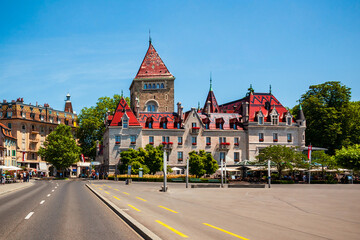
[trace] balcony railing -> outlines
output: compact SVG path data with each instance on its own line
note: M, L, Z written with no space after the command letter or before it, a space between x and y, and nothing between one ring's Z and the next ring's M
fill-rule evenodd
M226 142L222 142L224 143L219 143L217 147L218 150L221 151L228 151L230 148L230 143Z
M191 132L193 134L198 134L200 130L200 127L192 127Z

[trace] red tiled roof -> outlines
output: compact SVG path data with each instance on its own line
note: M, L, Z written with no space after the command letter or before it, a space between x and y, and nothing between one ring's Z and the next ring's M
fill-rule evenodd
M140 126L140 124L136 118L136 117L132 111L129 107L127 103L124 98L121 98L121 99L115 111L115 113L112 117L111 115L108 120L111 120L110 125L111 126L118 126L122 124L122 118L125 112L129 119L129 126Z
M229 111L234 110L235 105L235 112L240 112L242 102L249 102L249 122L253 122L256 121L256 117L257 113L261 110L264 115L264 121L271 121L267 118L269 114L273 109L275 107L279 115L279 121L281 122L288 111L272 94L268 93L253 93L246 97L238 100L220 105L220 110L225 111Z
M4 136L11 138L16 139L16 138L12 136L11 131L11 129L10 129L4 125L5 124L0 123L0 127L2 132Z
M208 116L204 114L199 114L200 118L204 121L205 119L209 119L210 120L209 129L216 129L216 121L217 119L221 119L224 120L223 130L230 130L230 121L233 120L238 120L236 121L240 122L241 115L240 115L237 113L212 113ZM242 127L238 126L237 125L237 129L243 129Z
M141 113L140 114L139 121L141 125L145 128L147 119L152 118L153 121L152 126L153 129L158 129L162 127L163 126L160 126L161 121L165 119L167 120L167 129L174 129L174 123L177 119L177 116L173 113L165 113L147 112L143 112Z
M150 41L149 46L149 47L141 65L135 78L135 79L144 78L149 78L168 77L173 77L173 76L169 71L160 57L153 46Z
M205 102L205 104L203 108L203 113L206 113L207 109L207 102L210 101L210 113L215 113L220 112L220 110L216 99L213 91L211 89L208 94L207 98Z

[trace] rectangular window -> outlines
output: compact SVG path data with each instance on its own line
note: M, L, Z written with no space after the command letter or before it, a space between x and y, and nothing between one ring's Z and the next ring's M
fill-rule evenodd
M167 135L166 140L166 142L169 143L170 141L170 139Z
M167 123L165 121L163 124L163 129L167 129Z
M120 144L121 142L121 137L119 136L115 136L115 144Z
M178 152L177 156L178 154L178 161L183 161L183 152L181 151L182 152Z
M263 117L259 117L259 119L258 123L261 125L263 125Z
M273 142L278 142L278 134L277 133L273 133Z
M7 118L11 118L12 116L12 112L7 112Z
M209 129L209 123L206 123L205 125L205 129Z
M182 145L183 141L183 138L182 137L178 137L178 145Z
M162 138L162 142L166 142L166 137L164 135Z
M16 150L12 150L12 155L13 157L16 156Z
M128 128L128 121L129 120L125 119L124 118L123 122L122 126L123 124L123 128Z
M225 159L225 152L220 152L220 161L224 161Z
M289 117L287 119L287 125L291 125L292 121L292 119L293 118Z
M131 135L130 138L131 144L135 144L136 142L136 136L135 135Z
M192 123L192 127L196 127L196 123Z
M192 145L197 145L197 137L192 137Z
M226 143L226 137L219 137L219 143L221 144L222 143Z
M207 146L211 145L211 137L206 137L206 144Z
M237 162L239 161L239 152L234 152L234 161Z
M154 143L154 136L149 136L149 144L153 145Z
M234 144L235 146L239 146L239 139L240 138L236 137L234 139Z
M264 134L263 133L259 133L259 142L263 142L264 140Z
M287 135L287 140L288 142L292 142L292 135L293 134L289 133Z
M177 124L177 129L180 129L180 125L181 126L179 122Z

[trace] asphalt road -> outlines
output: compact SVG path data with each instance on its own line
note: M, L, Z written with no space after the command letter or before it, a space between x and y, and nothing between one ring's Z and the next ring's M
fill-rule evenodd
M169 184L169 191L165 193L159 192L161 183L134 183L126 186L123 182L101 182L94 181L92 187L103 196L111 201L160 237L164 239L182 239L186 237L193 239L259 239L263 240L270 239L359 239L360 231L360 208L357 200L360 196L360 185L303 185L274 186L270 189L185 189L183 184Z
M34 185L28 188L4 195L0 197L0 239L25 239L29 240L34 239L84 239L88 240L95 239L141 239L141 237L130 228L102 202L84 186L85 182L79 181L36 181Z

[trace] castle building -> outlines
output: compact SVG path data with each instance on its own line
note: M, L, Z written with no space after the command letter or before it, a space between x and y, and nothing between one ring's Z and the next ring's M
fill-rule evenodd
M41 171L47 172L49 166L47 166L46 162L41 160L37 153L40 148L43 144L47 135L51 133L59 124L64 124L72 127L74 135L75 134L76 120L77 116L73 111L69 93L66 97L66 99L64 111L56 110L50 107L49 104L39 105L25 104L23 98L19 98L8 103L5 99L0 105L0 123L6 126L10 129L16 140L17 151L16 152L16 158L17 166L23 166Z
M251 86L246 96L241 99L219 105L216 99L211 80L209 92L202 109L193 108L184 113L181 103L177 103L177 112L173 111L174 107L174 77L167 69L150 41L148 50L137 74L130 87L131 107L127 104L124 98L121 99L113 115L108 115L105 122L106 126L103 141L103 168L110 173L114 173L117 166L121 163L120 152L131 148L136 149L143 148L148 144L156 146L162 144L168 153L168 164L172 167L178 167L184 169L189 152L203 150L212 154L219 164L222 159L229 166L236 166L247 160L254 161L261 150L269 145L284 145L305 148L305 134L306 122L303 113L299 114L300 118L296 120L291 114L276 98L272 93L255 93Z

